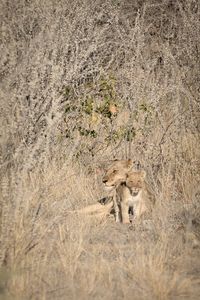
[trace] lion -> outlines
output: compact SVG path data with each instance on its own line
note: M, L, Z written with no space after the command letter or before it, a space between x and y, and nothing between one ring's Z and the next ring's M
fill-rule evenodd
M127 173L127 172L131 170L134 165L134 164L133 160L129 159L127 160L114 160L105 173L102 180L103 180L104 186L106 191L109 192L109 196L105 198L105 201L99 201L99 203L92 204L83 208L77 209L79 210L67 211L71 213L72 213L76 212L82 214L87 214L91 215L93 214L104 215L109 214L113 207L114 206L115 211L118 211L118 206L116 202L116 186L118 185L126 179Z
M117 202L120 208L120 216L117 217L116 220L117 223L120 219L124 224L129 223L130 223L129 216L129 210L131 206L133 209L134 219L138 219L147 211L147 207L145 202L146 198L145 180L146 172L143 170L139 171L132 171L128 172L127 176L126 181L123 182L116 188Z
M110 195L104 199L107 201L101 201L100 199L100 203L95 203L79 209L67 212L75 212L83 214L89 214L102 213L102 214L107 211L111 211L113 207L113 196L115 199L116 193L116 186L118 185L126 179L127 173L129 171L130 171L134 164L133 160L129 159L127 160L114 160L107 170L105 174L102 179L104 184L105 189L109 194ZM115 209L117 210L116 206Z
M111 190L115 189L115 187L125 180L126 180L127 174L132 168L133 170L134 162L134 161L130 159L126 160L116 160L110 165L102 179L105 188L110 191Z
M129 209L133 207L134 219L140 218L147 209L147 207L145 203L149 193L146 182L145 183L146 172L142 170L138 172L138 168L135 169L135 162L130 159L126 160L116 160L112 162L112 163L106 171L102 179L105 189L110 193L109 197L104 198L106 201L90 205L81 209L75 211L82 214L97 215L105 215L110 213L114 208L116 222L129 223Z
M115 218L116 222L129 223L129 212L132 208L134 216L134 219L138 219L147 211L151 209L151 205L155 203L155 199L153 194L149 186L146 181L146 171L142 170L139 170L138 165L135 161L129 159L127 160L115 160L110 166L107 170L102 180L106 189L107 190L112 191L113 202L113 206L115 213Z
M133 160L129 159L127 160L115 160L110 166L107 170L102 180L104 184L105 189L109 191L112 191L113 200L113 204L115 213L115 218L116 222L120 222L121 220L120 215L120 211L117 199L118 197L118 193L117 189L123 189L122 184L126 182L128 172L130 172L133 168L135 162Z
M116 222L120 222L120 212L119 207L117 201L117 193L116 189L121 183L125 181L127 177L127 173L132 169L134 164L133 160L129 159L127 160L115 160L110 166L107 170L102 180L104 184L105 189L109 191L112 191L113 201L114 210L115 214L115 218Z

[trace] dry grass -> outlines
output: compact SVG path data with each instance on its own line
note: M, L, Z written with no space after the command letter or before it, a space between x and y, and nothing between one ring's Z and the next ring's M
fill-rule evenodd
M200 72L199 53L200 9L197 1L138 1L87 0L63 1L3 1L0 5L1 34L0 109L1 120L0 173L1 182L0 197L1 204L0 215L1 241L0 246L0 299L7 299L163 299L200 299L199 257L200 253L200 218L199 203L200 199L199 104L199 86ZM155 208L148 218L129 226L114 223L114 216L99 218L68 214L67 210L93 203L105 195L101 185L102 169L112 158L129 158L138 159L147 171L149 183L156 196Z
M96 201L102 195L95 179L75 170L64 168L55 173L56 166L52 166L45 174L32 174L31 178L24 175L16 197L14 206L10 207L9 214L3 222L4 228L3 232L8 234L3 246L5 252L3 273L6 267L6 278L3 286L5 295L9 295L8 299L58 299L63 298L76 299L80 297L84 299L111 299L115 297L119 299L131 299L134 294L134 299L197 299L199 292L199 256L200 252L199 235L199 211L195 208L198 204L198 199L194 199L184 206L188 199L175 197L176 189L168 174L163 173L162 177L165 183L161 184L156 207L150 219L137 223L130 227L114 223L114 217L100 219L93 217L67 214L68 208L80 207Z

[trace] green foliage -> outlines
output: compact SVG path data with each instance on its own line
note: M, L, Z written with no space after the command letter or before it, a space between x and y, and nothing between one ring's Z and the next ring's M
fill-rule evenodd
M133 141L133 140L136 135L136 131L134 127L132 126L122 126L118 129L114 130L107 136L105 140L110 143L111 142L116 142L120 140L128 141L129 142Z
M77 109L77 107L76 106L69 103L67 103L65 109L65 113L72 112L72 111L76 111Z
M152 117L154 109L147 101L141 101L132 112L123 104L117 92L117 81L115 77L110 75L103 76L95 81L88 82L80 85L80 91L75 95L73 87L67 86L63 89L64 116L65 124L65 128L63 132L63 138L72 139L72 140L77 136L77 132L82 139L81 144L85 143L88 145L95 142L97 140L101 140L101 143L106 147L111 144L115 144L121 141L132 142L138 134L146 134L153 118ZM127 119L121 121L124 125L117 126L117 121L124 109L130 112L129 113ZM84 150L79 148L79 153L76 155L82 155L86 151L91 154L89 147L84 147Z
M95 112L96 116L96 120L102 120L102 123L111 125L113 119L117 115L118 99L116 91L116 79L112 76L102 76L98 81L91 82L84 84L80 87L80 95L75 96L73 91L73 87L68 86L64 87L63 92L63 102L65 103L64 110L64 117L68 124L70 125L70 119L74 116L80 125L72 128L77 129L81 136L95 138L99 136L95 128L96 125L93 117ZM70 137L74 134L69 134L70 127L65 130L69 133L65 137ZM88 120L88 124L85 124L84 120L88 118L88 116L92 118Z
M107 118L111 119L112 115L112 114L109 110L109 99L105 99L105 101L101 106L97 107L96 112Z
M152 105L145 103L147 102L143 102L139 105L138 109L139 111L144 113L149 116L151 116L155 109L154 108Z
M65 88L64 86L63 95L65 98L66 99L68 99L71 93L71 90L69 86L66 86Z
M134 127L132 126L128 128L127 128L125 132L124 137L126 140L126 141L130 142L133 141L133 140L136 135L136 131Z
M86 99L81 102L82 110L83 112L89 115L92 115L92 113L94 109L94 99L88 96Z
M97 136L97 132L94 130L90 130L80 127L78 127L78 130L81 136L88 136L94 138L98 137Z

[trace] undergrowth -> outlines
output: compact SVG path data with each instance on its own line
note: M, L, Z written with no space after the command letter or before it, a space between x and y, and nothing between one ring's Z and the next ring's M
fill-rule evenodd
M1 180L0 199L1 203L0 214L1 241L0 298L5 299L102 299L198 299L200 295L199 284L200 221L199 210L200 155L199 150L199 89L200 71L199 54L200 10L198 1L167 0L135 1L91 0L77 1L54 0L34 1L20 0L16 2L3 0L0 5L0 34L1 48L0 69L0 113L1 117L0 146L0 176ZM155 208L149 218L129 227L115 224L112 216L103 219L82 217L67 214L67 210L93 203L105 195L101 182L104 167L114 158L132 158L139 161L142 167L147 170L148 180L156 197Z

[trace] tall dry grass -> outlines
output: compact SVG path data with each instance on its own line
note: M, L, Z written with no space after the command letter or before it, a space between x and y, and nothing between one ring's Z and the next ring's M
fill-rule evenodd
M0 145L1 207L0 213L1 243L0 298L5 299L139 299L198 299L200 295L199 282L200 226L199 201L200 160L199 145L199 38L200 26L198 1L113 1L109 0L83 1L23 1L4 1L0 3L1 41L0 105L1 119ZM148 218L129 227L114 223L113 217L99 218L67 214L67 210L93 203L105 195L101 183L101 168L109 163L112 158L125 158L129 157L139 160L148 173L148 180L156 196L155 208Z

